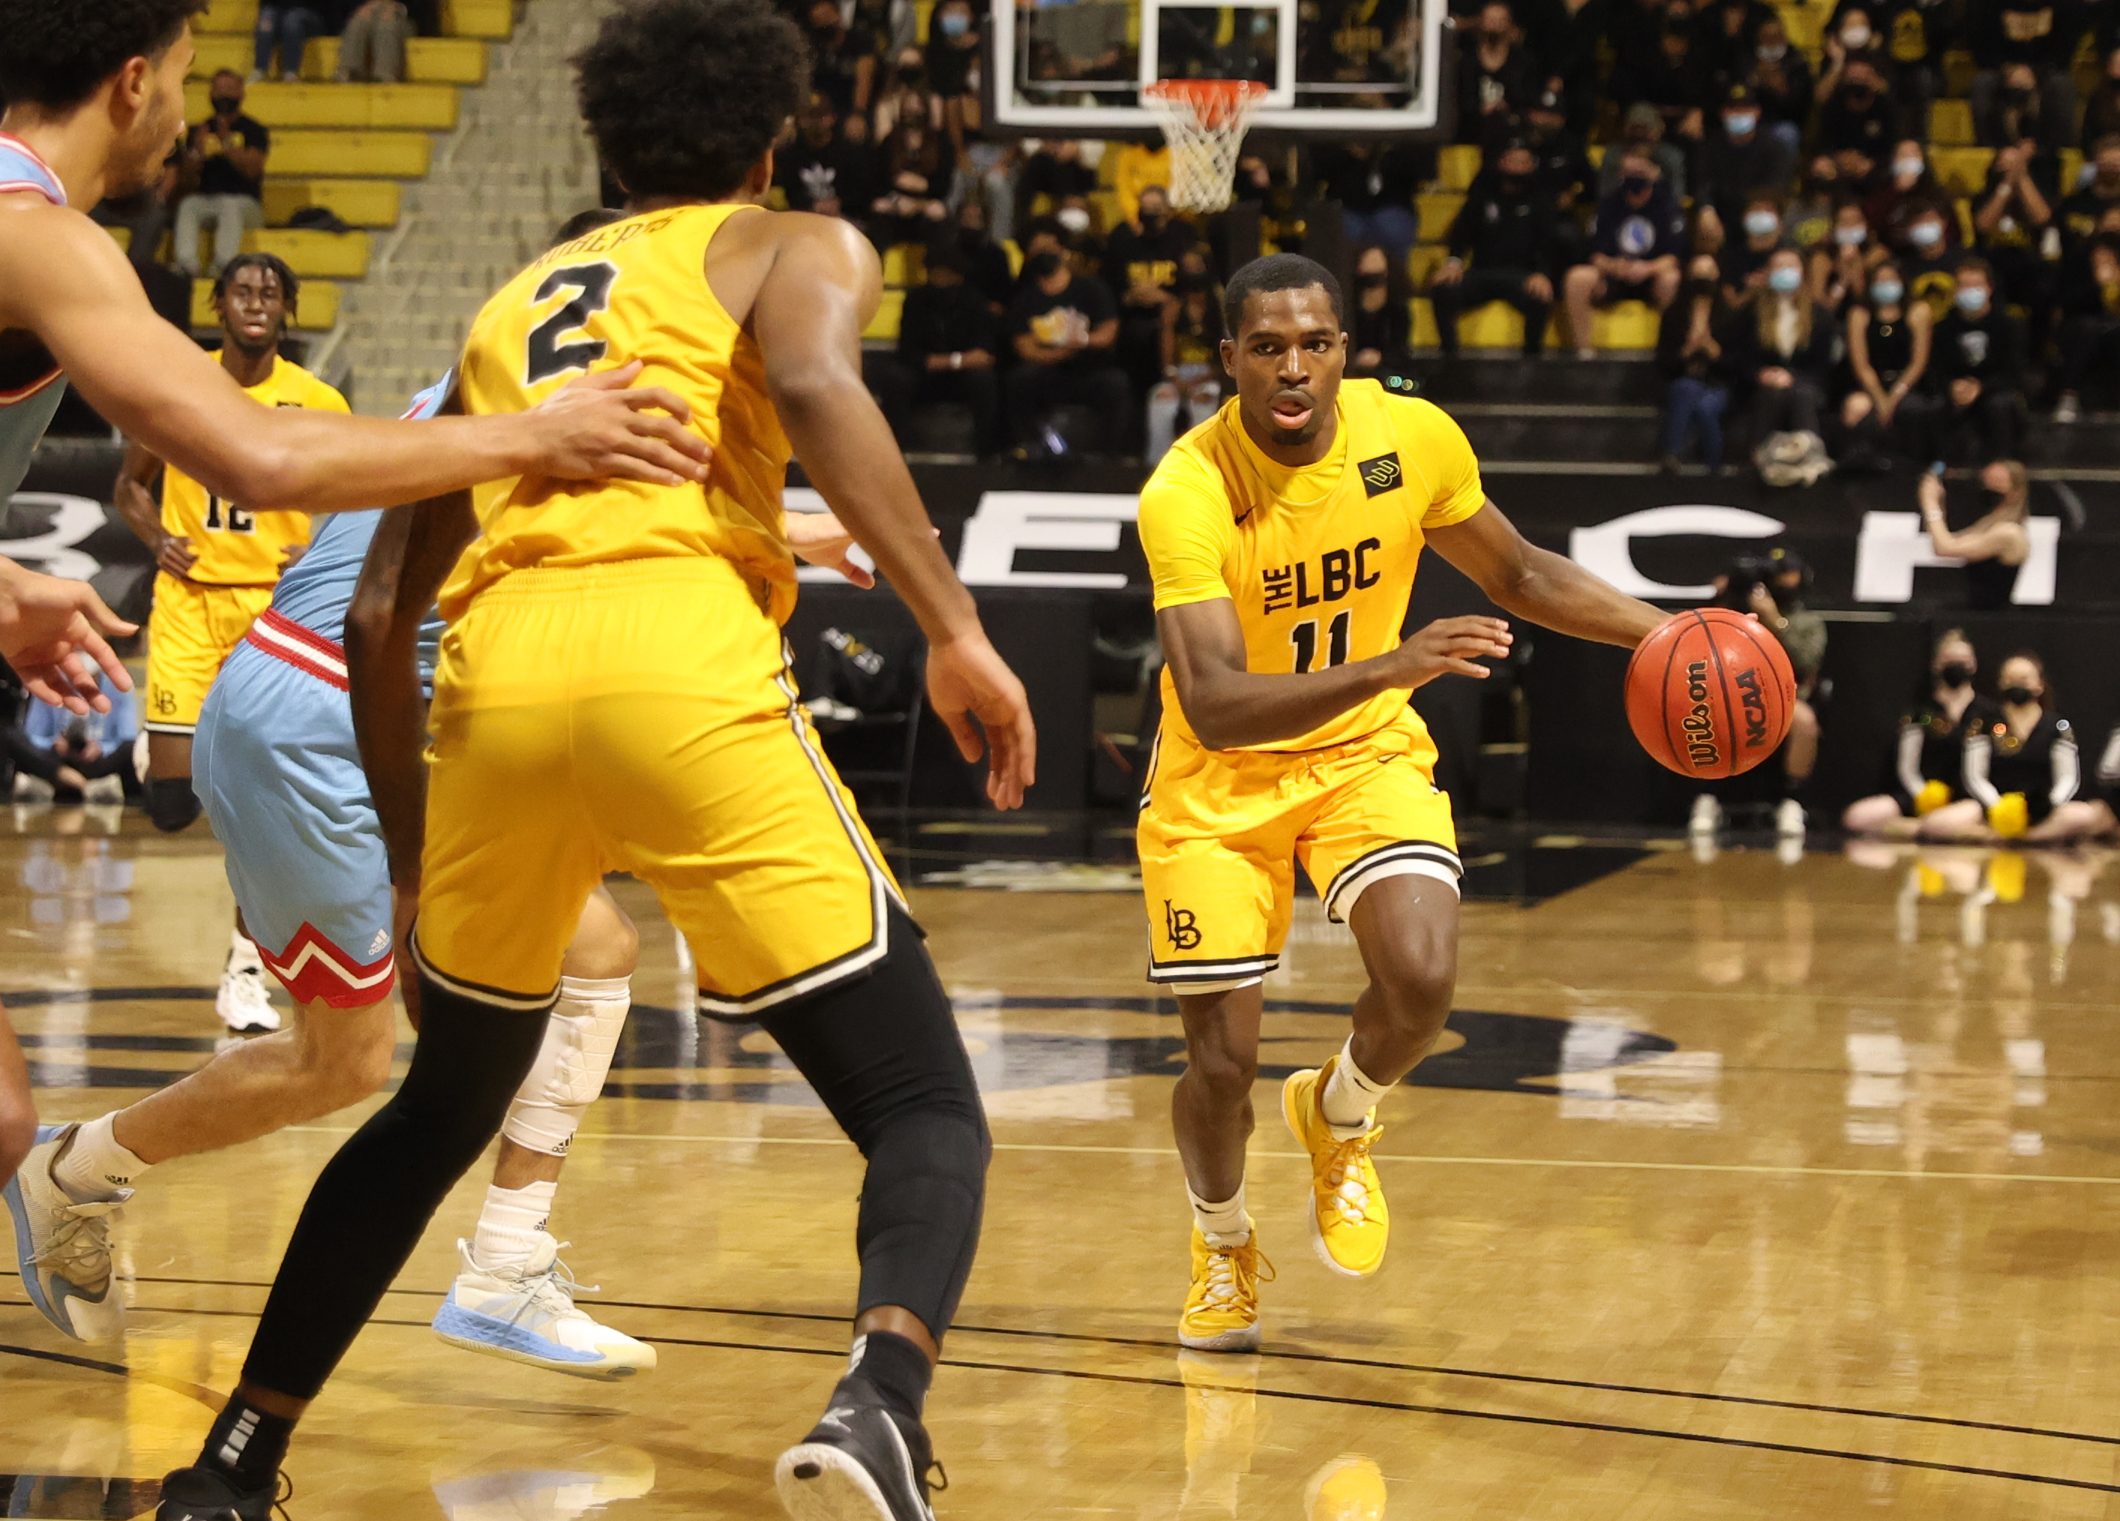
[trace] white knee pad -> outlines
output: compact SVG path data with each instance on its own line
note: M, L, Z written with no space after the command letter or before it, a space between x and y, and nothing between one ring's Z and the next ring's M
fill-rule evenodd
M517 1094L504 1121L503 1136L526 1149L549 1155L566 1155L585 1111L603 1089L630 1006L630 979L564 978L538 1055Z

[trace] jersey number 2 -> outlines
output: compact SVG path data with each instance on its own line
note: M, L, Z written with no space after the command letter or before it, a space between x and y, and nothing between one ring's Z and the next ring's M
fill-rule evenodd
M1295 674L1305 674L1317 669L1318 622L1313 618L1296 625L1290 633L1295 651ZM1351 609L1343 609L1331 619L1328 631L1328 647L1324 669L1344 665L1348 659Z
M560 268L547 277L536 290L535 300L541 303L568 289L576 295L532 330L528 338L525 371L526 383L535 385L571 370L586 368L607 353L608 345L604 340L585 337L565 344L560 339L571 333L579 333L597 315L608 307L619 270L612 264L601 262Z

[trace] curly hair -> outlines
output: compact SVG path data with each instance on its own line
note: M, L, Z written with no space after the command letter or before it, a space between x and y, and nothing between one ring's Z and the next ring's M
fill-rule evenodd
M209 0L97 0L91 5L75 0L0 0L0 101L61 116L82 104L133 57L157 60L179 39L189 18L206 10Z
M801 33L765 0L628 0L606 18L593 42L575 59L579 108L605 163L631 196L721 199L739 189L806 97L810 63Z
M253 252L241 254L232 259L220 270L213 283L211 295L215 309L219 309L235 275L243 270L254 268L270 273L277 279L288 323L292 322L297 312L300 281L291 266L278 256L269 253Z

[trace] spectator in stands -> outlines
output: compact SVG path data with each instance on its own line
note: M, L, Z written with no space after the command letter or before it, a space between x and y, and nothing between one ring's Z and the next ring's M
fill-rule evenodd
M1100 274L1118 302L1121 321L1117 355L1139 394L1145 395L1165 371L1165 317L1178 283L1181 260L1196 238L1189 224L1171 215L1166 187L1151 184L1140 189L1135 216L1114 229L1108 240Z
M812 60L812 79L815 89L826 97L838 117L867 116L871 108L884 41L858 16L850 23L842 13L838 0L814 0L807 10L807 27Z
M0 742L15 773L15 794L35 793L63 805L81 804L93 794L108 801L139 801L145 794L133 754L139 733L139 703L135 693L106 690L112 706L109 712L77 715L43 702L29 701L18 723L0 731ZM31 778L42 787L23 785Z
M1840 402L1840 422L1845 437L1837 453L1844 464L1857 469L1886 467L1888 447L1895 446L1910 457L1925 461L1934 457L1933 426L1935 404L1923 387L1932 354L1933 320L1926 304L1908 298L1902 271L1888 258L1870 272L1867 287L1849 300L1845 320L1845 341L1850 387Z
M1768 267L1773 255L1785 248L1779 196L1773 189L1758 189L1746 198L1736 220L1738 237L1724 246L1712 268L1719 281L1724 305L1732 311L1746 309L1766 286Z
M1686 235L1684 214L1663 178L1653 150L1638 144L1625 151L1618 187L1600 203L1593 228L1590 260L1567 271L1565 286L1571 340L1580 359L1592 356L1592 307L1627 300L1649 301L1659 312L1670 306L1682 282Z
M1449 256L1435 276L1429 292L1444 357L1455 358L1459 351L1458 321L1463 311L1500 300L1513 306L1523 318L1522 354L1534 358L1542 351L1555 296L1552 265L1556 220L1553 204L1539 194L1535 180L1536 161L1528 144L1520 138L1508 141L1491 164L1478 174L1447 236Z
M1121 219L1130 221L1137 216L1142 192L1153 186L1168 192L1172 171L1170 150L1166 144L1128 142L1106 144L1108 176Z
M1976 141L1983 146L1998 147L2015 144L2027 138L2059 144L2072 138L2074 122L2051 123L2041 93L2038 74L2031 64L2022 61L2006 64L2000 72L2000 87L1989 96L1974 117Z
M1853 52L1829 39L1827 46L1829 67L1816 86L1820 101L1814 147L1836 158L1843 179L1851 183L1867 181L1903 134L1898 107L1889 94L1878 61L1867 52Z
M1459 53L1458 134L1460 142L1488 144L1510 131L1514 120L1538 91L1541 82L1508 3L1492 0L1480 7L1478 24L1464 39Z
M325 23L316 5L298 0L260 0L254 28L254 64L252 82L277 78L291 82L300 78L307 41L325 32Z
M1870 3L1842 0L1827 28L1838 32L1848 10L1862 9L1876 30L1875 44L1889 61L1894 93L1903 103L1911 125L1925 129L1931 104L1941 89L1941 60L1955 33L1954 16L1958 0L1874 0Z
M2099 140L2110 135L2120 135L2120 48L2114 48L2105 55L2099 84L2084 108L2079 144L2087 156L2093 153ZM2120 15L2120 8L2107 5L2108 14Z
M1865 212L1859 201L1845 200L1835 207L1829 238L1811 252L1811 271L1814 290L1823 304L1838 312L1851 301L1859 302L1870 289L1876 272L1889 258L1889 252L1872 235Z
M1849 197L1842 184L1837 160L1828 155L1813 156L1809 167L1798 179L1794 192L1783 211L1783 221L1787 239L1807 254L1830 245L1833 226L1841 206Z
M1690 144L1698 143L1703 135L1703 112L1713 95L1714 80L1693 54L1694 28L1686 0L1674 0L1666 12L1664 26L1656 41L1656 52L1635 74L1635 97L1629 104L1645 103L1657 110L1667 138Z
M1697 8L1692 54L1710 86L1721 94L1747 79L1755 62L1756 39L1763 25L1775 17L1774 9L1763 0L1710 0Z
M1613 195L1622 175L1628 151L1638 147L1647 149L1658 166L1662 181L1674 199L1682 203L1686 199L1690 167L1686 152L1666 137L1662 116L1653 105L1644 102L1628 107L1623 120L1621 143L1606 152L1600 170L1596 189L1600 201Z
M1992 119L2016 80L2024 81L2026 73L2011 66L2024 65L2046 121L2045 141L2058 143L2071 138L2077 115L2077 94L2071 73L2075 50L2085 31L2085 13L2071 0L1968 0L1968 44L1979 67L1972 84L1971 102L1975 123Z
M975 196L963 201L956 215L955 245L964 262L967 282L989 305L997 317L1004 313L1014 296L1016 283L1007 253L989 233L986 204Z
M2069 252L2080 253L2097 233L2098 227L2108 212L2120 206L2120 134L2110 134L2094 142L2091 158L2091 178L2062 199L2060 210L2064 247Z
M1926 303L1939 323L1953 311L1958 272L1967 256L1950 246L1946 226L1953 218L1947 209L1925 205L1907 222L1904 239L1905 251L1896 255L1912 298Z
M1660 38L1666 26L1666 0L1613 0L1606 32L1613 59L1607 90L1608 97L1627 104L1642 99L1641 72L1652 61L1660 48Z
M198 246L201 235L210 228L214 234L213 269L218 270L241 253L244 234L262 225L262 184L271 143L268 128L242 112L245 81L234 70L220 70L211 80L211 114L187 133L182 170L194 189L180 203L176 216L174 264L193 279L201 274Z
M1599 198L1598 177L1585 152L1582 136L1570 126L1565 100L1559 90L1548 88L1533 100L1525 118L1523 136L1537 161L1534 176L1535 191L1552 205L1556 214L1556 264L1563 266L1577 261L1583 224Z
M1969 257L1955 271L1954 309L1937 327L1935 337L1936 370L1945 404L1940 429L1947 447L1944 457L1958 460L2012 458L2018 455L2025 407L2022 390L2026 351L2023 324L1995 301L1992 272L1984 260Z
M335 78L340 82L402 83L406 76L408 41L413 32L414 19L403 0L360 0L344 26Z
M1608 0L1531 0L1526 12L1525 38L1543 82L1541 94L1551 94L1571 124L1586 129L1595 111L1598 76L1598 40L1607 28Z
M1740 82L1729 90L1704 144L1692 189L1704 223L1713 217L1715 226L1706 229L1711 237L1734 230L1749 200L1762 191L1769 193L1775 207L1778 232L1780 202L1795 172L1796 153L1785 136L1773 136L1763 129L1761 104L1749 86Z
M1350 346L1347 374L1386 381L1404 380L1413 374L1410 306L1404 262L1373 243L1358 250L1354 262L1354 299L1349 312ZM1445 327L1445 337L1454 338L1452 329Z
M1180 425L1196 426L1207 419L1221 403L1220 342L1223 324L1215 282L1204 270L1183 272L1163 312L1163 377L1149 391L1146 422L1147 446L1145 462L1152 467L1168 452ZM1359 330L1360 317L1349 314ZM1357 284L1362 265L1357 259ZM1361 341L1357 333L1357 358Z
M1901 720L1890 781L1884 791L1851 804L1843 815L1843 827L1849 834L1913 838L1921 820L1962 796L1964 743L1969 730L1987 727L2000 716L1995 706L1975 692L1978 663L1975 647L1960 629L1949 629L1934 643L1926 685L1908 714Z
M983 43L982 28L968 0L943 0L932 12L924 54L929 85L943 105L943 127L951 142L960 177L957 201L972 193L991 194L1000 189L991 179L1010 157L1009 145L982 140L978 134L983 120L978 95L978 71Z
M1724 420L1729 398L1728 370L1723 346L1717 334L1717 286L1712 278L1690 280L1683 296L1665 311L1659 333L1658 364L1669 382L1660 439L1661 466L1668 474L1679 470L1689 443L1697 444L1700 463L1718 474L1724 465Z
M943 138L923 121L902 120L882 147L884 187L869 208L868 231L878 248L927 243L950 217L945 194L950 180Z
M838 118L827 96L815 92L796 116L797 139L776 155L776 181L785 196L789 208L853 220L863 215L874 196L873 153L866 145L847 142L837 134Z
M1951 197L1935 177L1922 143L1911 138L1898 141L1864 206L1869 225L1878 229L1886 246L1895 253L1916 257L1932 256L1957 247L1958 233ZM1933 213L1939 238L1927 241L1913 233L1913 224Z
M1777 15L1770 15L1761 22L1755 38L1754 61L1747 80L1762 110L1762 132L1785 145L1792 162L1800 155L1805 131L1813 112L1815 79L1807 58L1789 45L1786 26Z
M887 148L890 137L899 125L910 123L924 126L939 139L947 142L945 111L942 98L930 85L924 53L917 49L907 49L896 58L872 114L872 124L876 140Z
M879 57L895 57L916 45L919 19L913 0L855 0L854 15L858 24L863 25L875 40Z
M1985 511L1969 528L1954 532L1946 524L1944 483L1934 471L1923 474L1916 493L1923 524L1936 553L1964 561L1965 605L1975 610L1990 611L2010 606L2018 572L2030 555L2029 516L2029 476L2026 467L2015 459L2001 459L1987 464L1979 474Z
M973 415L976 451L985 458L999 449L1000 389L997 364L999 354L998 323L984 296L967 282L967 262L958 247L941 243L927 253L925 282L907 291L900 327L898 357L914 380L913 400L916 405L955 404L968 408Z
M1008 332L1018 362L1005 378L1008 421L1025 440L1041 436L1051 408L1067 404L1089 409L1105 427L1131 411L1128 382L1113 356L1119 325L1117 307L1101 282L1074 274L1068 254L1045 251L1026 261L1023 287L1009 315Z
M1433 166L1419 151L1394 144L1359 141L1321 143L1313 155L1312 174L1321 183L1321 198L1339 202L1344 216L1344 234L1349 245L1378 244L1403 260L1420 236L1414 199Z
M1084 161L1081 142L1070 139L1044 139L1026 159L1017 178L1013 225L1022 227L1035 215L1065 200L1089 195L1097 186L1096 169Z
M156 183L125 197L107 198L92 209L92 219L108 229L126 228L128 258L146 281L158 267L160 245L170 226L171 208L180 190L182 150L173 148ZM185 302L188 314L189 290Z
M1822 446L1821 418L1833 349L1833 331L1805 283L1801 257L1794 249L1782 248L1769 257L1761 292L1749 311L1733 319L1732 366L1738 390L1749 398L1750 432L1756 449L1763 449L1779 434L1808 435Z
M1994 274L2000 299L2027 311L2027 354L2044 354L2054 315L2058 261L2047 258L2049 242L2060 253L2054 210L2059 198L2059 157L2044 151L2030 137L1996 151L1983 192L1973 200L1973 218L1978 249Z
M2085 796L2077 738L2070 723L2055 711L2043 659L2027 650L2006 658L1998 673L1999 715L1986 726L1968 732L1964 749L1963 798L1931 813L1921 827L1921 838L1969 843L1989 843L2019 839L2028 844L2074 844L2111 831L2115 814L2103 801Z
M2092 243L2080 268L2067 283L2062 301L2055 422L2066 424L2080 420L2080 394L2093 373L2101 373L2109 379L2120 377L2120 231Z

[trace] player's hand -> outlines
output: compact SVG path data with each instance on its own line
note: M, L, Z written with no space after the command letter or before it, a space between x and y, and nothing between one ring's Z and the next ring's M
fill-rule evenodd
M996 808L1008 811L1022 806L1025 791L1035 783L1036 733L1023 685L980 631L932 646L927 661L927 681L930 705L949 730L966 762L976 762L984 752L989 754L988 797Z
M667 486L704 482L708 477L712 448L688 427L692 409L684 399L666 388L633 386L644 366L638 361L574 381L527 414L541 461L536 473L562 480L634 479Z
M197 557L187 536L165 534L156 549L156 561L159 569L176 577L185 578L196 563Z
M876 579L871 570L851 558L851 551L858 547L852 535L832 513L785 513L786 532L791 551L805 563L837 572L857 587L868 589L875 587Z
M1504 620L1482 616L1465 616L1435 621L1404 641L1391 656L1401 665L1402 679L1396 684L1415 689L1443 675L1456 674L1484 680L1491 671L1478 660L1507 658L1514 640Z
M1933 474L1925 473L1918 480L1917 497L1920 510L1925 514L1942 512L1945 501L1945 489L1942 480Z
M98 666L117 690L131 691L133 683L129 673L107 643L106 636L130 636L138 627L118 618L87 583L45 576L0 558L0 653L13 667L31 696L78 714L111 711L111 700L98 686L95 670Z

